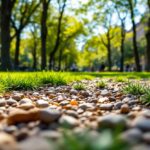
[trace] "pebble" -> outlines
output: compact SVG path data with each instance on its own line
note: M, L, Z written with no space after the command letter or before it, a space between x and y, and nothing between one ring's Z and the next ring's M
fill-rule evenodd
M50 123L54 121L56 121L60 118L61 114L61 112L55 109L52 109L48 108L46 109L40 110L39 114L40 116L40 120L45 123Z
M60 103L61 106L65 106L65 105L69 104L69 101L67 100L65 100L61 102Z
M59 122L63 127L72 128L76 127L79 123L79 121L73 117L67 115L63 115L59 120Z
M101 96L109 96L110 94L111 93L107 90L105 89L101 91Z
M12 99L19 101L25 96L21 93L15 93L12 97Z
M112 110L113 106L113 104L100 104L99 108L102 110Z
M6 101L7 105L17 105L17 101L11 98L7 100Z
M136 117L131 123L131 126L137 128L141 129L143 131L150 131L150 119L146 118L142 116L138 116L140 117Z
M36 105L36 106L40 108L44 108L49 106L49 103L47 101L40 99L42 100L37 100Z
M130 112L130 109L128 105L127 104L123 104L121 107L120 113L121 111L122 114L126 114Z
M88 97L89 95L90 94L86 91L80 91L79 94L85 97Z
M66 114L73 117L78 118L78 114L77 111L72 110L68 110L67 109Z
M40 119L39 115L39 111L37 109L33 109L29 111L21 110L22 109L17 109L13 111L12 111L8 117L7 119L7 123L10 125L14 125L13 124L26 122L39 120Z
M98 118L98 123L100 128L103 127L126 127L126 120L124 116L117 114L119 115L115 114L109 114Z
M0 98L0 107L2 107L6 105L6 101L3 97L1 100Z
M91 103L82 103L84 104L79 104L79 108L83 109L84 110L88 109L89 108L93 108L93 104Z
M124 103L122 102L118 102L114 104L114 109L120 109L121 107Z
M19 102L20 106L21 104L32 103L32 100L28 98L24 98L20 100Z
M107 97L103 97L99 98L98 102L102 103L105 102L109 101L109 98Z
M4 128L4 131L10 134L15 133L13 132L17 131L17 127L13 125L12 126L8 126Z
M116 101L115 97L111 96L110 98L109 96L109 101L112 102Z
M20 108L24 110L28 110L34 108L34 105L31 103L24 103L18 106L18 108Z
M142 137L145 143L146 142L148 144L150 144L150 132L146 132L148 133L144 133Z
M134 144L140 142L142 139L142 134L141 130L140 130L137 128L132 128L134 129L130 129L121 134L121 136L120 136L122 140L130 144Z
M78 93L78 91L74 89L71 89L70 92L71 95L77 95Z

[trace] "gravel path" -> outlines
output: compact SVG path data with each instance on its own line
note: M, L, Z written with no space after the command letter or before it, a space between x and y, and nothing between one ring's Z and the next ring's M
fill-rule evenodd
M85 86L85 90L78 91L73 88L73 83L67 86L51 87L39 87L39 90L35 91L20 91L22 92L14 91L9 93L5 93L0 99L0 150L30 150L28 149L37 150L50 150L50 148L46 138L56 140L62 137L62 128L66 128L76 133L80 133L86 129L95 134L99 134L100 130L107 128L114 130L120 127L123 129L119 136L121 139L132 145L131 149L136 150L150 150L150 111L148 105L147 107L141 104L137 96L129 95L131 94L126 95L121 92L122 87L124 87L126 83L116 82L112 80L107 79L106 83L107 83L106 87L102 89L97 88L96 85L99 79L96 79L91 81L83 80L82 82ZM141 81L144 83L147 81Z

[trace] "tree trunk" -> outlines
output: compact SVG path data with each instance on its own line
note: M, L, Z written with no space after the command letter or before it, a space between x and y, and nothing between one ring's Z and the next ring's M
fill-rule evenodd
M148 26L147 24L148 27L146 35L147 46L146 51L146 71L150 71L150 15L148 18ZM149 9L149 13L150 11L150 0L147 0L147 2Z
M10 55L10 24L11 12L13 5L14 4L11 4L10 0L2 0L1 11L1 45L2 43L1 52L1 69L4 70L10 70L12 69Z
M19 67L19 59L20 45L20 35L21 37L20 33L22 32L18 31L16 34L16 43L15 56L14 63L15 69L17 69L18 71Z
M125 35L124 22L120 23L122 24L121 27L121 48L120 46L121 53L120 66L120 71L123 72L124 70L124 45Z
M61 67L62 57L63 51L64 50L60 49L59 58L58 71L62 70L61 69Z
M136 26L134 18L134 10L132 2L132 0L128 0L129 2L131 17L133 29L133 45L134 55L135 59L136 71L140 72L141 71L140 62L139 54L137 44L136 38L137 38L136 30Z
M45 1L47 0L43 0L42 6L42 10L41 25L41 68L42 70L46 69L47 65L46 64L47 61L46 56L46 47L47 33L47 28L46 21L47 23L47 18L48 4L50 4Z
M37 44L38 43L34 42L33 53L33 70L36 70L37 68L37 59L36 54L37 56L36 52ZM35 40L35 39L34 38L34 40Z
M57 51L59 47L60 41L61 28L62 18L63 20L63 15L65 10L66 4L66 0L64 0L64 4L63 4L61 12L60 10L60 15L58 19L57 34L57 36L54 48L50 54L49 57L49 69L52 70L53 69L52 65L54 61L55 54Z
M108 71L111 71L112 64L111 57L111 46L110 39L108 39L108 43L107 47L108 53Z

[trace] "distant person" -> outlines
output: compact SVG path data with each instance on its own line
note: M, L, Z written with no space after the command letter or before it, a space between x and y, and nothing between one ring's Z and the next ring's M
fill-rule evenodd
M130 65L128 63L125 68L126 73L127 72L130 72Z
M75 72L76 71L78 70L76 64L73 63L71 67L71 71Z
M105 69L105 64L103 62L100 67L100 71L104 71Z

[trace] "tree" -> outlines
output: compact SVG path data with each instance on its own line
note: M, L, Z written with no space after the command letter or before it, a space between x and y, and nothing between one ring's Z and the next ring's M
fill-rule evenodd
M149 71L150 71L150 0L147 0L148 12L147 11L148 15L147 19L148 18L147 24L146 37L147 44L146 53L146 70Z
M41 68L42 70L46 69L46 65L47 67L46 62L47 62L46 55L46 48L47 34L47 20L48 12L49 4L51 0L41 0L42 2L42 9L41 24Z
M130 13L132 23L133 33L133 47L134 55L135 59L136 71L141 71L140 61L138 49L137 44L136 37L137 39L136 26L135 21L135 17L134 8L136 4L136 1L131 0L127 0L128 2Z
M4 70L10 70L12 69L10 55L10 40L11 42L10 33L10 24L11 20L12 10L16 1L17 0L2 0L1 3L1 8L0 12L1 11L0 15L1 19L1 45L2 43L1 52L1 69Z
M61 28L63 16L65 9L66 5L66 1L68 0L63 0L63 2L60 1L62 0L58 0L59 10L58 24L57 29L56 41L53 49L50 53L49 56L49 68L50 70L53 69L54 59L54 57L56 53L57 52L59 47L60 41Z
M37 24L33 24L31 29L31 33L33 38L33 45L32 49L33 63L33 67L32 65L33 70L36 70L37 68L37 51L38 41L37 37L38 37L37 31L38 33L37 29L39 28L35 25Z
M16 6L15 11L13 13L11 20L12 27L14 28L15 32L16 33L12 36L13 37L11 38L16 37L16 43L15 56L14 63L15 69L18 69L19 65L19 58L20 46L21 34L24 28L29 24L30 20L31 17L36 10L40 4L40 2L36 2L35 4L35 1L24 0L22 1L18 1L17 5Z
M124 68L124 49L125 35L126 34L125 27L125 22L128 12L127 8L125 7L127 6L126 1L123 1L115 0L115 5L116 11L118 15L118 17L121 23L121 43L120 50L121 54L120 63L120 71L123 72Z

